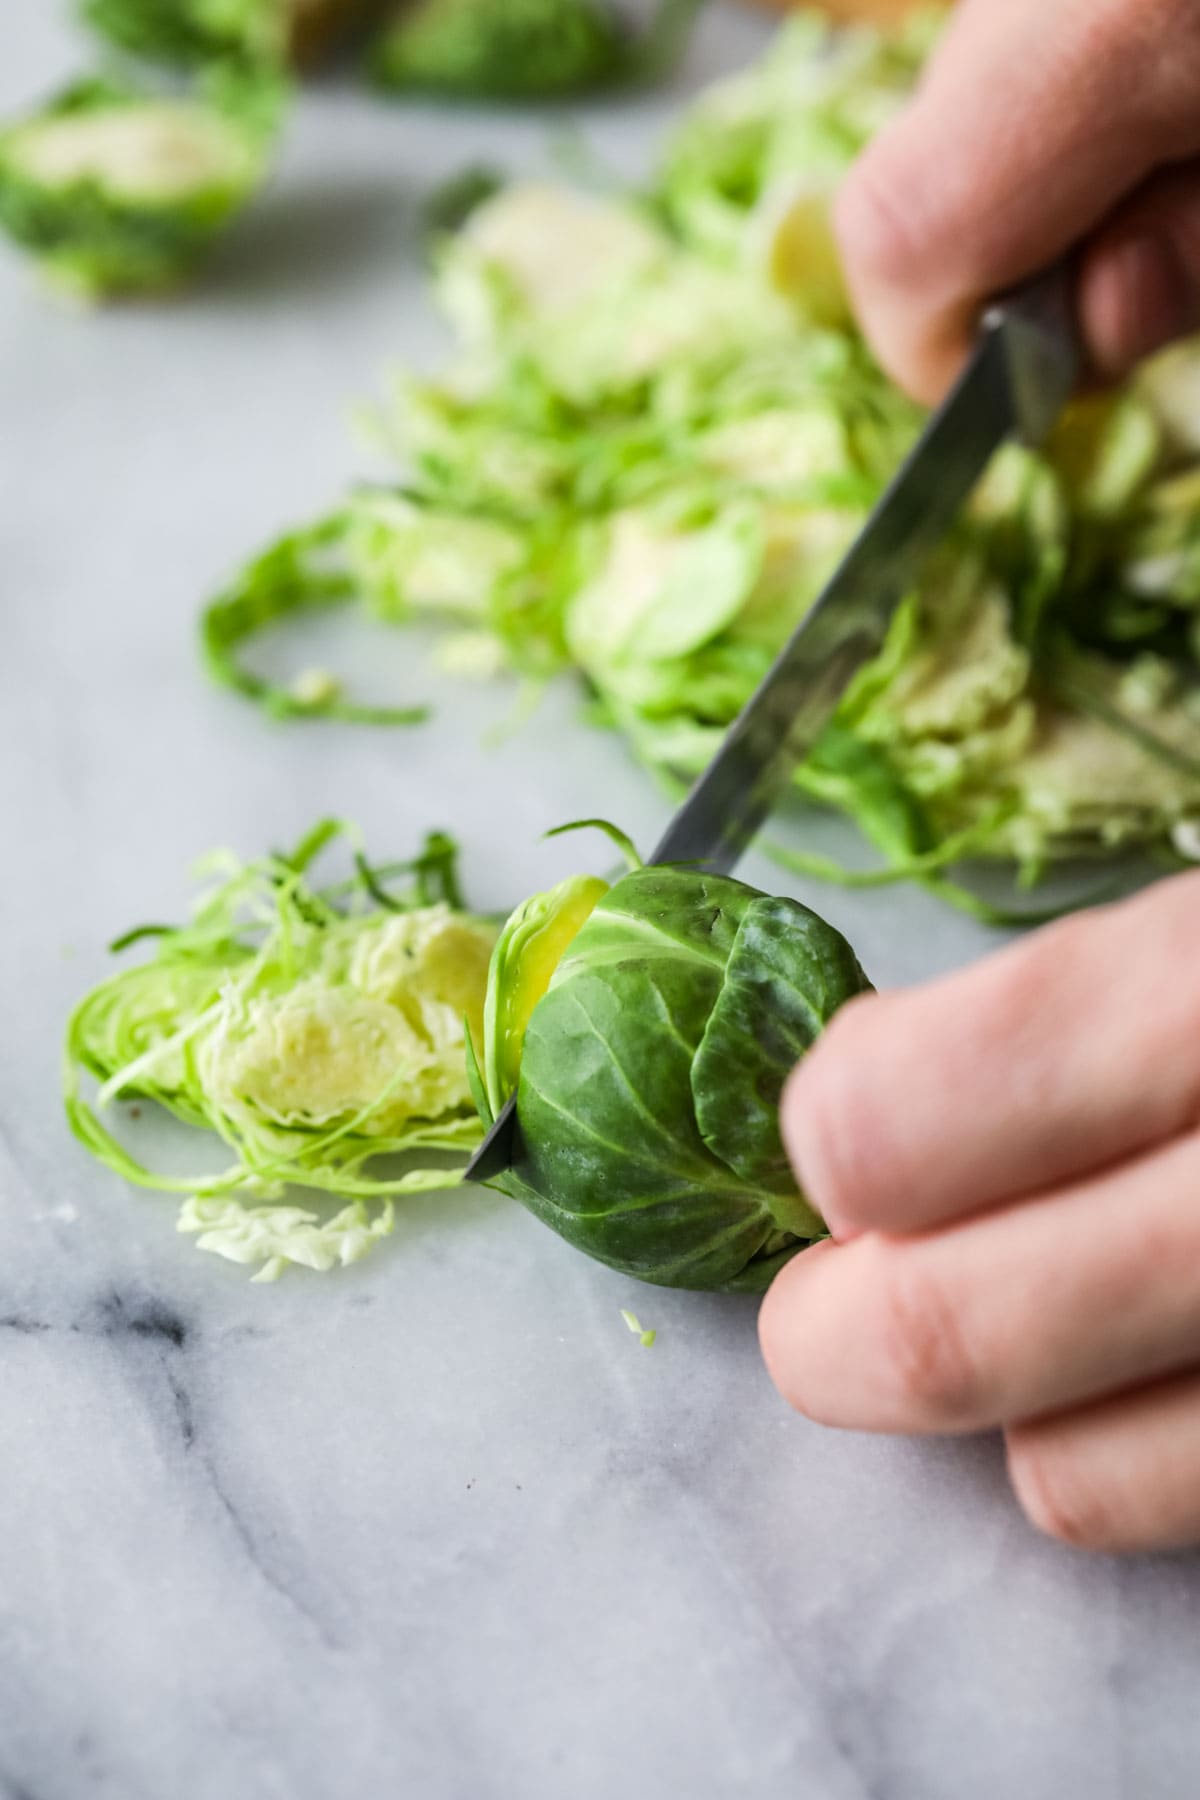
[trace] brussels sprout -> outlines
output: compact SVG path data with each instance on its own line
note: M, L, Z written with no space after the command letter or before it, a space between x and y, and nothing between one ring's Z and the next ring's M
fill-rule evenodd
M123 50L163 63L186 65L230 55L265 56L280 47L283 7L280 0L82 0L80 11L85 24Z
M534 101L609 86L619 81L656 76L671 68L683 49L699 0L661 0L656 14L640 37L629 33L617 11L603 0L418 0L416 5L404 5L375 48L374 69L381 86L397 90L429 90L471 97Z
M319 57L380 5L370 6L369 0L84 0L81 9L85 23L125 51L165 64L190 65L230 57L252 61L305 64Z
M761 1291L790 1256L824 1233L823 1221L797 1190L780 1137L776 1113L784 1080L840 1005L870 985L844 938L804 906L689 867L637 868L611 886L579 877L525 903L510 919L493 951L485 1008L483 1073L474 1070L473 1091L486 1124L515 1091L520 1145L516 1166L496 1183L579 1249L626 1274L663 1286Z
M509 99L537 98L568 93L609 82L621 65L624 48L623 32L614 13L596 0L420 0L416 7L404 7L379 43L374 60L375 75L382 85L397 89L417 88Z
M207 98L160 98L101 80L75 84L34 115L0 133L0 221L16 241L31 251L54 280L88 297L161 288L180 280L260 185L279 108L279 87L271 78L225 78L210 85Z

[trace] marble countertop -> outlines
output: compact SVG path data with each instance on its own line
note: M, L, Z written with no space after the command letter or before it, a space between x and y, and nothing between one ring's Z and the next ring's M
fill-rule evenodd
M496 908L567 866L572 852L536 841L551 822L599 811L652 838L662 805L616 741L587 728L565 687L521 730L490 742L513 696L452 686L403 633L363 639L351 653L387 689L436 699L429 727L390 734L319 725L276 729L199 678L191 642L197 601L272 531L319 510L355 470L344 404L376 390L389 357L429 363L443 347L417 251L415 209L431 182L485 152L518 169L546 162L544 125L522 117L383 107L335 82L304 99L278 181L192 293L172 303L85 316L48 301L15 257L0 257L0 1492L0 1800L595 1800L615 1794L779 1800L1154 1800L1197 1793L1200 1563L1087 1559L1037 1539L1010 1499L996 1442L894 1443L824 1431L789 1416L757 1358L752 1302L642 1290L577 1256L509 1203L476 1194L409 1202L384 1253L345 1275L258 1287L175 1234L173 1205L96 1169L67 1135L58 1100L58 1042L68 1005L105 968L102 942L135 919L180 913L192 857L220 842L252 854L329 812L352 813L384 856L440 823L465 840L470 892ZM811 893L886 983L976 957L994 938L920 894ZM7 111L84 64L86 49L42 0L8 0L0 33L0 99ZM587 109L587 132L619 169L644 167L663 109L642 101ZM680 90L751 54L766 27L718 8L707 16ZM623 1305L659 1330L651 1352L625 1330Z

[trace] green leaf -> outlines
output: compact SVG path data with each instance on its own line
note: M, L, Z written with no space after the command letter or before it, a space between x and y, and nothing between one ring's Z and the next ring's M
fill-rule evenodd
M647 610L636 637L637 656L653 661L686 655L707 643L732 621L746 602L763 563L764 546L761 522L750 512L722 520L695 534L671 569L651 608Z
M852 814L868 839L891 860L907 862L935 848L935 840L920 802L897 773L885 751L861 740L853 731L836 722L827 727L807 761L797 770L796 783L815 797L832 802Z
M578 1248L638 1278L676 1286L713 1286L744 1267L775 1229L762 1197L708 1159L693 1118L690 1066L707 1011L719 988L719 974L695 960L669 955L622 968L616 983L608 970L583 963L552 987L535 1012L526 1035L517 1105L525 1154L510 1190Z
M528 1022L553 979L564 954L607 889L607 883L596 877L570 877L546 893L533 895L515 910L503 927L492 954L483 1019L484 1068L491 1113L497 1116L516 1088Z
M629 835L608 821L597 817L572 821L553 828L544 834L547 839L586 829L597 829L604 833L621 853L631 871L643 868L643 861Z
M350 514L344 511L284 536L249 564L226 591L206 607L201 618L200 637L204 665L212 679L252 700L273 718L326 718L377 725L405 725L423 722L429 714L425 706L390 707L358 704L341 699L336 683L310 695L276 683L246 667L241 658L245 646L264 631L302 613L332 609L350 603L359 592L358 581L348 568L343 555Z
M742 917L721 986L691 1067L697 1124L707 1147L745 1181L769 1188L782 1197L774 1212L781 1228L813 1237L823 1229L818 1215L796 1197L796 1184L779 1134L778 1109L784 1082L838 1008L849 998L870 986L850 947L837 931L796 901L766 896L753 900Z
M490 1131L495 1121L482 1070L480 1066L469 1021L464 1018L464 1035L467 1075L471 1096L485 1131Z

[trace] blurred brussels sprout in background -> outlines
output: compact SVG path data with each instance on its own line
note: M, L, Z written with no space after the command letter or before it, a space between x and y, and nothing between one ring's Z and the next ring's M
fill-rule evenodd
M310 65L381 9L376 0L242 0L83 0L80 12L85 22L102 36L127 52L158 62L186 65L232 57L259 62Z
M162 97L125 84L96 80L78 82L36 112L0 133L0 221L13 239L32 253L55 283L89 298L167 288L185 276L264 181L282 107L282 89L274 76L224 71L210 75L191 97Z
M418 0L415 6L403 6L377 45L372 64L379 83L393 89L423 88L464 95L515 98L569 93L609 81L620 60L624 41L614 14L595 0L470 0Z
M419 0L402 6L376 46L372 64L378 83L391 90L427 90L466 97L529 100L569 95L660 72L680 55L700 0L662 0L652 23L636 34L605 0Z

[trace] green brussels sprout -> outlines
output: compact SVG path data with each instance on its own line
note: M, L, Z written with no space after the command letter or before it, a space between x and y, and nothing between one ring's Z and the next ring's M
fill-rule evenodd
M625 41L615 14L596 0L418 0L416 7L402 9L395 23L382 36L374 56L375 75L382 85L397 89L426 89L499 98L534 98L567 93L609 81L621 62Z
M86 24L125 51L165 64L192 65L229 57L264 62L309 64L338 42L373 10L365 0L82 0L81 13Z
M416 5L405 5L378 41L373 58L375 77L384 88L427 90L469 97L525 101L551 98L661 74L675 63L684 47L699 0L661 0L657 12L640 35L630 34L616 10L602 0L416 0Z
M819 1216L798 1191L781 1141L776 1113L785 1078L841 1004L871 986L841 934L796 901L767 895L739 882L682 866L635 868L611 885L576 877L520 906L502 932L492 956L484 1018L483 1068L472 1057L472 1089L486 1125L515 1091L519 1132L515 1166L495 1183L576 1247L629 1276L668 1287L762 1291L786 1260L826 1231Z
M92 79L72 86L40 111L0 133L0 222L17 242L32 252L53 281L87 297L159 289L174 284L189 270L261 183L279 109L279 84L264 77L213 81L209 98L164 98Z
M282 0L82 0L81 16L85 24L124 51L168 64L189 65L231 55L265 56L278 49L281 38Z

